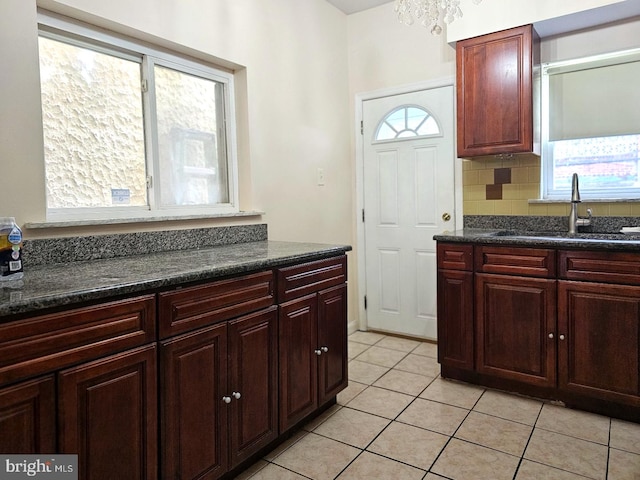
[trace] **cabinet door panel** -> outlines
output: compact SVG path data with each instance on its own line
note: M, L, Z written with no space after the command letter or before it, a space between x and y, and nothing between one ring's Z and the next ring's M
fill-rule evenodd
M319 368L318 372L319 378L319 404L325 403L333 398L348 385L347 366L347 286L343 285L320 292L318 298L318 344L322 352L319 358Z
M163 478L198 479L212 480L218 478L228 470L227 434L228 406L222 398L229 395L227 388L227 324L223 323L162 342L160 355L161 365L161 406L162 472Z
M438 270L437 292L438 323L438 360L442 365L464 369L472 370L474 365L473 333L473 272Z
M556 382L556 358L555 337L556 315L556 280L482 274L476 274L476 297L477 301L476 324L476 352L477 356L476 365L478 372L524 382L533 385L554 387Z
M598 398L640 406L640 287L564 281L559 281L559 331L565 338L559 341L559 386L566 390Z
M0 444L0 454L29 454L52 453L56 452L55 423L55 385L53 376L49 375L43 378L0 389Z
M278 346L277 307L273 308L229 322L228 342L229 360L229 393L237 392L241 395L239 399L232 398L229 419L230 423L229 432L231 459L231 469L276 438L278 434L278 417L277 403L278 397L277 378Z
M279 316L279 350L280 414L280 428L281 434L317 408L317 356L314 352L318 349L317 336L317 295L313 294L281 305Z
M532 66L539 52L539 40L530 25L457 42L456 49L458 141L458 157L533 151L533 99Z
M59 401L58 422L60 429L60 449L62 453L79 454L79 478L95 480L130 479L157 480L157 415L156 352L155 345L139 348L62 371L58 378Z

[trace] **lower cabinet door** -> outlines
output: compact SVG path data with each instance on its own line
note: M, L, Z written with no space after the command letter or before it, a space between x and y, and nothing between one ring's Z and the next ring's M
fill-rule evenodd
M143 480L156 480L158 476L157 469L157 408L156 351L155 344L131 350L61 371L58 378L59 406L58 410L59 446L61 453L78 455L80 480L105 480L120 479Z
M543 387L556 387L556 280L505 275L476 274L476 370L481 373Z
M44 377L30 381L26 381L16 385L0 389L0 454L29 454L54 453L56 449L55 382L52 374Z
M330 400L348 385L347 364L348 360L347 349L347 288L345 284L318 292L318 343L321 353L319 357L318 382L319 406Z
M566 391L604 400L617 402L640 407L640 287L568 281L558 281L558 323L559 387Z
M228 407L231 399L227 390L227 323L225 322L161 342L160 360L161 384L161 466L163 479L198 480L215 480L228 471Z
M228 333L228 354L229 362L228 395L232 398L229 407L229 436L231 464L229 468L233 468L276 438L278 434L278 388L277 373L278 351L278 328L277 307L273 306L267 310L243 317L229 322Z
M445 367L453 367L472 371L474 367L474 348L473 343L474 339L473 318L474 313L473 302L473 273L468 271L450 270L438 270L437 277L437 310L438 332L438 361Z
M280 305L279 320L279 374L280 406L279 411L280 433L284 432L317 408L317 373L318 357L320 352L317 340L317 295L315 293Z

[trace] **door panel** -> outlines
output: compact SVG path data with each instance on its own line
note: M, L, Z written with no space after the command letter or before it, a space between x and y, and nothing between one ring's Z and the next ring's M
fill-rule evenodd
M454 117L453 86L363 101L365 241L365 252L368 328L434 339L437 337L436 270L434 234L455 229L454 194ZM380 141L375 139L379 124L400 107L420 107L429 113L440 132L430 131L429 135L413 137L406 132L399 133L397 139ZM415 121L409 119L409 108L407 108L406 127Z
M317 324L317 314L318 310L317 293L286 303L280 306L279 321L279 348L280 430L281 434L316 409L317 405L317 372L318 356L314 353L318 349Z
M559 349L559 385L562 389L607 400L617 401L640 406L640 287L578 282L560 281L558 309L559 315L559 333L565 337L558 341Z
M277 314L277 306L267 310L243 317L229 323L229 393L232 397L230 405L230 437L231 469L241 462L276 438L278 431L277 347L278 343ZM236 392L240 394L240 399L233 396Z
M348 385L347 366L348 359L347 350L347 285L342 285L327 290L321 291L318 296L319 300L318 329L318 341L322 354L319 358L319 404L321 405L332 399L340 391Z
M83 480L118 479L157 480L157 417L156 346L147 346L81 365L60 372L58 378L59 403L58 414L58 424L60 429L59 446L61 453L78 454L79 462L79 478Z
M400 314L400 252L397 250L391 250L379 249L379 268L380 276L378 280L379 286L378 290L380 295L379 302L379 309L389 314Z
M162 478L172 478L212 480L218 478L227 471L228 463L227 437L228 405L221 398L228 395L227 386L227 323L222 323L162 342L161 351L161 435L162 441L161 452Z
M38 379L24 382L13 386L0 389L0 444L0 454L33 454L52 453L56 452L55 385L53 374Z
M476 366L478 372L528 383L533 385L554 387L556 380L556 350L555 346L556 322L556 280L484 274L476 274L476 353L477 357Z

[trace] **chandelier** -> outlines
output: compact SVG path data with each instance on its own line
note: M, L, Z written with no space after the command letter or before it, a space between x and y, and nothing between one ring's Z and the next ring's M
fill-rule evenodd
M405 24L410 25L414 23L414 17L422 22L423 26L429 28L433 35L440 35L443 30L443 23L448 24L454 21L456 17L462 17L463 14L460 8L460 0L395 0L395 5L394 9L397 14L399 21ZM479 4L483 0L472 0L474 4Z

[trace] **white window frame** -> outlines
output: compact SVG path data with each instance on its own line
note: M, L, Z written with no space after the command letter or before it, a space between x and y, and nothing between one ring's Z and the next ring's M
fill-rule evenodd
M563 73L582 70L598 65L612 65L624 62L624 59L634 59L640 57L640 49L632 49L623 51L570 60L546 63L542 65L541 86L541 137L542 147L541 170L541 198L548 200L570 200L571 191L552 189L553 181L553 162L552 149L549 139L549 127L550 117L549 104L550 100L549 83L549 71L556 73ZM582 199L600 200L604 201L611 200L632 200L640 198L640 189L636 188L604 189L590 190L581 186L580 191Z
M143 107L148 206L73 208L46 208L46 218L48 222L112 219L159 218L200 217L235 214L239 212L239 199L234 77L232 72L192 57L185 56L133 39L38 9L38 21L39 35L134 61L141 63L141 84ZM223 85L224 116L218 124L218 138L224 141L226 152L229 202L213 205L161 206L159 185L160 170L157 123L154 83L154 65L168 68L218 82Z

